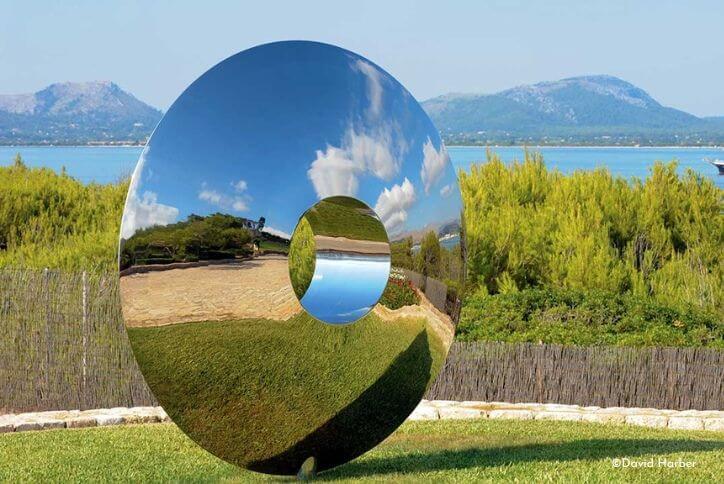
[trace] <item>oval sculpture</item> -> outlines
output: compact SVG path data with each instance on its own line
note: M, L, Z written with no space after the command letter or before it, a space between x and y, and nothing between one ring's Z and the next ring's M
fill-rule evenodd
M413 97L385 71L358 55L330 45L291 40L254 47L222 61L193 82L172 105L148 141L134 172L122 220L119 262L123 316L136 359L151 390L174 422L195 442L226 461L263 473L291 475L305 469L325 470L344 463L371 449L396 429L414 409L441 368L454 335L454 323L459 307L455 289L464 273L461 201L455 174L436 129ZM359 259L370 271L362 278Z

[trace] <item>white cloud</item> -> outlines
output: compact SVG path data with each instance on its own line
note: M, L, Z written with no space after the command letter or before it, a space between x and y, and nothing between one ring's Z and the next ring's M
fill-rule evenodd
M368 97L370 102L368 114L372 117L376 117L380 115L382 108L383 89L382 84L382 79L379 70L371 64L361 59L357 59L353 65L354 68L365 75L367 80L367 89Z
M440 189L440 195L444 198L446 198L452 194L454 189L454 184L447 184Z
M430 188L435 185L443 174L449 159L448 154L443 144L441 142L440 151L436 150L429 137L423 147L423 162L420 174L425 189L425 193L429 193Z
M246 201L243 197L235 195L228 195L212 189L207 188L205 181L202 185L202 189L198 194L199 200L205 201L222 209L227 210L233 210L239 212L247 211L249 208Z
M374 208L388 232L393 233L401 228L407 220L407 209L411 207L416 199L415 190L413 185L406 177L401 185L397 184L393 185L390 189L385 188L379 196Z
M231 184L237 192L242 192L246 191L247 187L248 187L247 182L241 179L236 182L231 181Z
M156 225L166 225L175 222L179 214L179 210L175 207L158 203L156 193L152 191L145 191L139 196L138 192L148 151L146 148L142 153L131 180L121 225L121 238L128 239L138 230Z

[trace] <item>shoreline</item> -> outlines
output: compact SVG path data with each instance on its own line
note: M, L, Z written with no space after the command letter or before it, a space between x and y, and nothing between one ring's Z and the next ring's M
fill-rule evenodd
M724 151L724 146L716 145L707 146L691 145L685 145L681 146L673 145L640 145L636 146L622 145L479 145L445 144L446 148L477 148L481 149L516 148L541 149L555 148L556 149L664 149L709 150L720 150ZM0 148L141 148L145 147L145 143L143 144L59 144L0 144Z
M650 149L693 150L719 150L724 151L724 146L673 146L669 145L663 146L655 146L651 145L639 146L601 145L591 146L593 145L503 145L446 145L444 146L448 149L457 148L499 149L500 148L533 149L533 150L550 148L555 149Z

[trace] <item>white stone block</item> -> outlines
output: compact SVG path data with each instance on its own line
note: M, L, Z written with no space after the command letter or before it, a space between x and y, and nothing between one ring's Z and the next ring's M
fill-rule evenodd
M485 417L485 412L482 410L472 408L460 407L443 407L439 408L438 407L439 419L472 419L481 418Z
M98 426L102 426L119 425L125 422L124 421L123 417L116 415L99 415L95 417Z
M519 409L497 409L495 410L490 410L488 413L488 417L492 419L506 419L529 420L533 420L533 412L529 410Z
M581 414L576 412L564 411L542 411L535 413L534 418L538 420L545 420L568 421L577 421L581 420Z
M64 420L47 418L41 418L43 417L37 419L37 423L41 425L44 430L65 428L66 424Z
M668 428L672 429L695 430L704 430L704 424L703 419L698 417L682 416L670 416L668 422Z
M606 424L611 423L621 424L625 422L625 416L621 414L611 412L605 413L592 412L590 413L581 413L581 420L583 421Z
M96 417L86 416L80 416L74 417L66 420L66 424L67 428L82 428L93 427L97 426L97 422Z
M706 430L717 431L724 431L724 418L705 418L704 421L704 427Z
M412 421L423 420L435 420L439 419L438 409L432 406L426 405L418 405L408 418L408 420L414 420Z
M643 414L634 414L632 415L627 415L625 418L625 422L628 424L640 426L659 428L663 428L667 426L668 421L668 417L663 415Z

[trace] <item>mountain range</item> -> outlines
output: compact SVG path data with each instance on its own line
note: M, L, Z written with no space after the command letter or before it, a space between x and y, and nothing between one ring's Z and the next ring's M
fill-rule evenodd
M520 86L493 94L448 94L430 99L421 103L449 144L544 144L655 145L659 144L696 145L724 144L724 116L703 118L661 104L640 88L616 77L597 74ZM162 116L162 112L144 103L112 82L94 81L78 83L57 83L35 93L14 95L0 95L0 144L143 144Z
M143 143L161 118L162 112L144 103L112 82L103 81L76 83L67 82L53 84L42 90L34 93L13 95L0 95L0 144L32 144Z
M529 141L546 142L601 143L612 144L612 140L625 143L658 144L662 143L681 144L719 143L724 142L724 117L701 118L674 108L663 106L642 89L613 76L597 75L576 77L530 85L524 85L492 94L448 94L430 99L421 103L448 143L511 141L519 143Z

